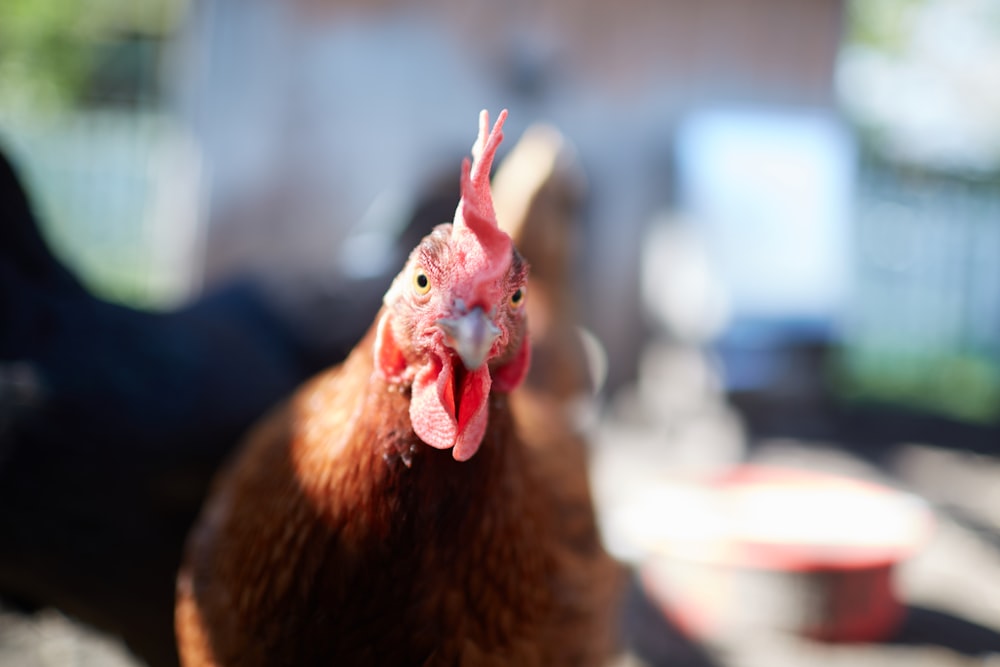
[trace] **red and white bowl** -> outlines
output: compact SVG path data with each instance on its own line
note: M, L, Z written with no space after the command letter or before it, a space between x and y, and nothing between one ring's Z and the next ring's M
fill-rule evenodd
M872 641L889 638L901 620L904 608L893 587L893 568L920 547L929 536L933 521L929 508L921 499L880 485L832 475L787 468L744 465L706 478L667 481L639 492L610 519L616 533L644 554L639 568L647 592L675 624L694 638L726 640L764 631L786 631L828 641Z

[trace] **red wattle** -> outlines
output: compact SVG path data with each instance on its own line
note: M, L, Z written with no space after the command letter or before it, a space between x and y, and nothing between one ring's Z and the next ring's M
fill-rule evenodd
M477 452L485 434L488 421L488 399L492 382L489 370L485 365L475 371L466 373L462 381L458 429L452 456L459 461L468 460Z
M453 377L454 373L451 357L439 358L432 355L427 364L417 372L413 383L410 407L411 424L418 437L429 445L439 449L453 448L453 458L462 461L469 459L476 453L485 433L488 419L488 398L492 381L487 367L465 373L459 388L459 398L456 403Z

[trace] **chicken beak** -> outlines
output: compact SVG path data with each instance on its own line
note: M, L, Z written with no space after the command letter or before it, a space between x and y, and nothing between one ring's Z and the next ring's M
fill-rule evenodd
M437 324L445 334L444 338L445 344L452 348L459 356L467 370L474 371L481 367L486 361L494 342L500 334L500 330L480 307L475 307L466 314L453 318L444 318L437 320Z

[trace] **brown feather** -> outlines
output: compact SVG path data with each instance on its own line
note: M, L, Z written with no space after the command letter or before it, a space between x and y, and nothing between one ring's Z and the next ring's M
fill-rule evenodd
M581 384L570 377L571 392L558 387L571 357L561 357L563 370L509 396L496 388L516 386L523 377L525 321L519 302L505 302L523 286L527 269L515 251L503 281L464 271L465 245L454 246L444 225L420 243L390 290L376 324L343 364L317 377L264 420L219 482L190 541L178 585L176 631L185 667L236 665L600 665L610 653L621 573L600 544L587 478L585 445L569 420L565 401ZM494 390L487 397L486 435L470 460L458 462L449 450L430 447L414 433L413 421L427 418L417 402L421 364L427 364L428 309L434 298L496 306L500 346L489 363ZM418 268L439 291L413 293L410 284ZM545 308L562 330L574 325L570 313ZM458 369L451 379L457 388L469 378ZM566 283L554 281L552 295L557 300ZM481 140L489 127L482 116Z
M595 387L580 333L574 269L581 236L580 211L584 197L582 173L570 145L555 128L538 124L529 128L499 167L492 186L499 225L508 232L533 269L528 280L528 322L532 351L532 365L524 384L511 395L512 410L534 468L547 484L559 517L557 541L565 551L563 566L587 572L590 580L582 606L604 613L591 615L590 643L595 655L606 655L617 643L617 622L627 570L608 556L600 540L590 486L588 445L577 426L580 403L592 400Z
M592 395L594 389L586 353L579 332L579 309L576 296L574 269L582 236L580 212L584 196L581 171L567 142L554 127L536 125L529 128L498 168L493 184L493 196L499 225L510 234L515 245L532 266L528 289L528 319L532 345L532 364L526 384L533 389L566 400Z
M408 423L408 393L388 387L372 369L372 330L344 364L314 379L261 424L219 484L190 542L178 586L176 626L181 656L185 667L216 665L577 665L600 664L607 650L601 635L608 610L593 608L594 589L604 586L606 557L596 539L588 495L579 497L578 520L562 526L560 503L574 495L547 478L558 471L536 466L532 452L515 433L507 395L490 396L489 430L476 457L462 463L418 441Z

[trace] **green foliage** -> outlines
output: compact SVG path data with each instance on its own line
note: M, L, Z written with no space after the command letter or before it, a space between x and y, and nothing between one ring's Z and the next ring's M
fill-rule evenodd
M0 144L14 157L27 181L45 234L61 258L97 295L141 306L152 302L160 295L154 282L161 277L150 265L152 199L156 185L152 168L171 136L157 114L159 62L164 42L174 33L187 8L186 0L0 0Z
M10 112L46 113L77 105L84 98L87 86L99 61L102 48L119 35L134 34L161 37L174 30L187 4L180 0L4 0L0 4L0 109Z
M992 424L1000 420L1000 369L989 355L948 350L904 349L897 345L869 346L846 349L835 364L834 375L838 393L848 400L883 402L921 409L969 422Z
M79 29L80 17L85 3L69 2L62 0L6 0L0 8L0 99L5 107L47 109L64 106L75 98L92 64Z
M910 34L915 13L925 4L925 0L850 0L847 4L847 42L858 44L878 51L897 53L903 50Z

